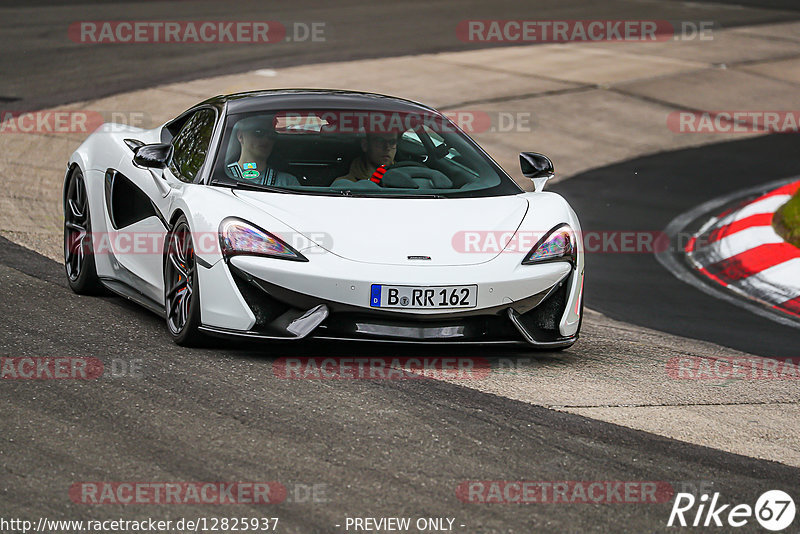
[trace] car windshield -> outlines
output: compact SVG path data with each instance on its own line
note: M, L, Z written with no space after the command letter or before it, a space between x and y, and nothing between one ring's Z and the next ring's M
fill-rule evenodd
M507 174L449 120L441 115L384 111L335 110L262 112L228 115L211 183L232 186L260 188L276 191L317 194L364 196L462 197L495 196L517 194L522 191Z

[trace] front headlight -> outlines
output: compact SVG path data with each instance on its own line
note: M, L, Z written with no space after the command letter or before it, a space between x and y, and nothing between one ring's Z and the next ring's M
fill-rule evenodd
M553 229L540 240L526 256L521 263L527 265L556 261L568 261L574 265L576 254L576 245L575 234L569 225L565 224L561 224Z
M302 254L274 235L240 219L228 218L220 223L219 235L222 252L226 258L236 255L253 255L264 256L295 261L309 261Z

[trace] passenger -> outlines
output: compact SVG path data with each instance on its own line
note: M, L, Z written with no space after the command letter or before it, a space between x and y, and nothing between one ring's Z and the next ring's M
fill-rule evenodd
M275 144L276 135L271 117L261 116L239 120L234 127L233 135L238 141L241 147L240 155L238 161L228 165L228 169L233 177L248 182L261 185L289 185L298 183L296 178L290 174L276 170L267 163Z
M355 182L359 180L367 180L380 181L380 175L373 179L374 174L382 175L378 168L382 166L382 170L393 164L397 149L399 134L374 134L368 133L361 141L362 154L354 159L351 163L348 174L338 178Z

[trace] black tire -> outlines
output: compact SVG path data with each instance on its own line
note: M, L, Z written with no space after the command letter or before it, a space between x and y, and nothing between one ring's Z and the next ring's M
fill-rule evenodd
M181 346L199 346L204 339L198 329L200 325L200 311L199 284L197 278L197 267L191 232L186 217L181 215L167 236L164 253L164 281L165 307L167 328L175 343Z
M65 270L69 286L75 293L83 295L96 295L104 292L103 288L97 275L92 241L91 220L87 190L83 174L80 168L76 167L70 173L65 184L64 201L64 240Z

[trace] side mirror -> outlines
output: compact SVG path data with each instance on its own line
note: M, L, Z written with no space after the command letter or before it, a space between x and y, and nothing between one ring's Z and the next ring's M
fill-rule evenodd
M172 155L173 148L171 144L152 144L136 147L134 150L133 163L140 167L154 169L162 169L166 167Z
M521 171L524 176L533 180L535 191L539 192L543 190L546 182L554 176L554 167L552 161L546 156L542 154L531 152L523 152L519 154Z

